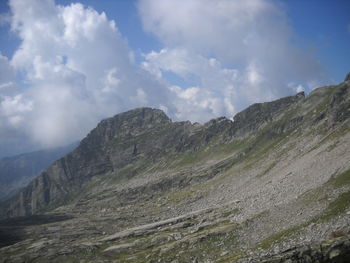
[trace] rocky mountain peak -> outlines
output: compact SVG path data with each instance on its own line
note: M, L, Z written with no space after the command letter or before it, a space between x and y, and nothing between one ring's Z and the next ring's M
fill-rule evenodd
M122 113L118 114L113 117L106 119L102 120L95 129L92 130L88 135L82 142L82 144L89 142L89 143L100 144L104 142L108 141L116 137L127 136L133 136L137 135L145 130L162 124L171 123L171 120L162 110L144 107L142 108L138 108Z
M246 109L236 114L233 119L235 128L235 133L238 137L256 130L263 124L272 120L276 116L287 109L291 105L305 98L304 92L300 92L294 96L290 96L286 97L270 102L256 103L250 106Z
M350 71L346 76L345 80L343 81L348 82L350 81Z
M138 133L142 130L148 128L161 124L170 123L171 119L161 110L157 109L142 107L144 108L138 108L119 114L115 115L114 117L103 120L100 123L97 127L97 129L104 129L108 136L119 136L127 134L133 135Z

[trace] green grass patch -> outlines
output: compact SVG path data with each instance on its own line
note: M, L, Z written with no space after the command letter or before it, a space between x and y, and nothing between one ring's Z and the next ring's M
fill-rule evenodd
M284 138L275 136L275 137L271 134L262 134L264 135L260 136L256 139L256 143L250 146L251 150L244 156L243 160L244 160L246 164L244 168L246 169L250 169L254 167L257 163L265 158L267 158L271 151L271 150Z
M346 122L343 123L335 129L331 131L327 134L324 134L324 137L313 147L309 150L302 155L304 155L311 152L316 149L322 146L325 142L333 140L334 141L333 144L328 147L327 147L326 151L330 152L332 150L336 147L338 143L336 140L341 137L348 133L350 129L349 128ZM320 134L320 129L317 129L315 133Z
M339 195L335 200L330 203L323 213L316 217L313 221L318 222L323 222L328 221L337 216L338 216L346 211L350 206L350 191L349 191Z
M327 183L335 187L335 188L339 188L350 184L350 169L344 172L339 175L331 177L331 178Z
M216 138L211 141L208 145L202 147L195 151L190 151L182 153L169 160L169 168L175 168L192 166L196 164L203 164L210 160L219 160L227 157L228 156L238 152L244 149L244 147L249 143L249 138L241 139L237 139L232 141L228 143L221 143L220 138Z
M275 162L271 163L262 173L257 176L260 177L261 177L265 175L269 172L276 166L277 162L276 160Z
M198 194L196 190L192 190L195 188L193 186L192 188L183 190L177 191L168 195L167 198L167 199L169 202L179 204L183 202L189 202L196 198L200 198L201 196L199 192Z
M284 230L273 235L264 239L257 244L256 248L267 249L268 249L279 243L292 237L298 234L302 229L303 228L309 224L310 223L302 223L304 224L297 225Z

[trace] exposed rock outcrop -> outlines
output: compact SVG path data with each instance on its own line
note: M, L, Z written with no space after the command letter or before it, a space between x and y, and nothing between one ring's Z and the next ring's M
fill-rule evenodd
M62 157L74 149L78 145L75 143L67 146L44 150L28 153L18 155L10 157L2 158L0 161L0 200L8 198L12 196L21 188L27 185L33 178L50 165L56 160Z
M304 92L301 92L296 95L283 98L272 102L258 103L252 105L246 109L239 113L234 116L234 121L235 125L234 130L234 134L237 136L242 136L247 135L255 131L260 127L265 124L272 121L275 117L287 110L289 106L305 98Z
M161 152L156 151L157 148L166 149L166 143L171 144L171 141L166 141L167 132L171 132L175 135L185 129L186 124L182 123L170 129L171 121L161 110L146 108L141 108L116 115L115 117L104 120L83 139L79 146L73 152L58 160L36 178L14 198L9 201L10 205L6 216L22 216L34 214L44 210L48 205L54 207L60 204L74 192L79 190L84 182L95 176L104 174L123 167L135 161L144 155L150 156L161 155ZM159 137L155 134L160 132L159 129L167 130ZM142 140L142 136L148 136L148 140Z
M264 259L254 259L253 262L268 263L295 263L306 262L333 263L343 263L350 262L350 236L345 236L335 239L331 239L320 244L316 244L294 248L290 249L272 257Z
M344 81L346 82L350 81L350 72L349 72L346 77Z

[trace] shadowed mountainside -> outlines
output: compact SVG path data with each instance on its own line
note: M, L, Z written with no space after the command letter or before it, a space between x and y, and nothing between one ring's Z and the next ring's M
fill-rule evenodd
M68 146L45 150L22 154L10 157L7 157L0 159L0 201L8 198L15 194L19 189L27 185L32 179L56 160L74 149L78 145L75 143Z

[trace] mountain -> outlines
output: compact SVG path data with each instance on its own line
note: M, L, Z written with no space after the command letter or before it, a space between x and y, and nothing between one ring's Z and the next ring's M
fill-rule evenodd
M84 138L75 150L52 164L18 194L2 204L2 218L8 217L0 222L0 236L3 240L0 252L4 262L24 262L162 262L317 262L348 262L350 247L350 81L348 77L342 84L317 88L307 96L303 93L270 102L254 104L233 117L233 121L223 117L211 120L203 125L189 122L172 122L162 110L147 108L141 108L122 113L103 121Z
M74 149L78 145L75 143L67 146L44 150L32 152L4 158L0 159L0 201L8 198L15 194L19 189L25 186L37 175L43 170L56 160Z

